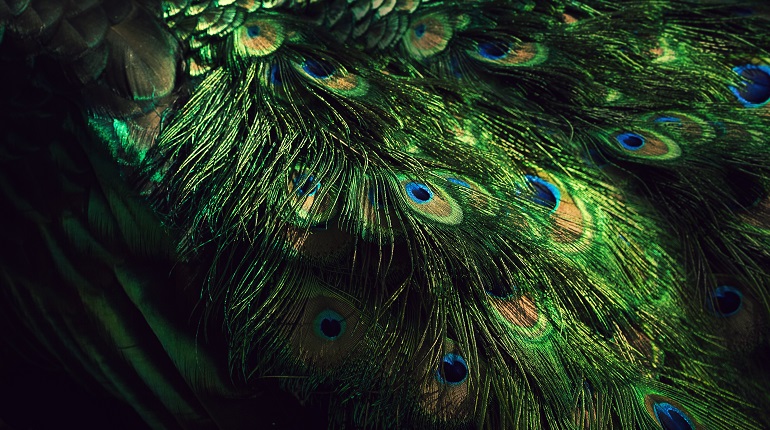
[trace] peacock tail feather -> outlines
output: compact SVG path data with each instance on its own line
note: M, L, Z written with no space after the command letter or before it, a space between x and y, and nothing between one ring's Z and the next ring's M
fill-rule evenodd
M123 412L103 415L64 404L60 416L102 427L209 428L251 427L569 429L760 429L770 426L767 322L770 315L770 94L770 10L759 1L695 0L618 1L398 0L93 0L89 1L7 0L0 2L0 55L10 78L4 80L0 188L8 223L2 234L0 321L8 326L0 355L5 396L20 390L13 368L39 374L37 363L86 387L85 401L117 403ZM0 414L12 427L50 426L53 420L24 411L45 409L21 395Z

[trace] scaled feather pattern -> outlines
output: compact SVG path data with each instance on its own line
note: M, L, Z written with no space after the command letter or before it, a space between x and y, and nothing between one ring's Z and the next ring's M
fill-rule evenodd
M74 422L87 427L178 429L221 428L662 429L761 429L770 427L769 339L770 279L770 8L760 1L252 0L0 0L0 60L9 76L2 81L3 103L0 193L7 223L1 233L0 353L0 427L35 428Z

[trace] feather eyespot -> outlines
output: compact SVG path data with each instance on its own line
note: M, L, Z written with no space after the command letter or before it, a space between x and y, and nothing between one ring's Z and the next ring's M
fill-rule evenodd
M367 92L368 86L365 80L354 74L347 72L343 67L335 65L330 61L318 58L308 58L300 63L295 63L296 69L314 82L333 92L344 95L353 96L362 96Z
M495 41L483 42L478 44L477 49L478 54L487 59L492 60L499 60L507 56L510 49L510 43L502 41L496 40Z
M261 57L272 53L278 49L283 43L285 36L283 28L279 24L264 20L257 20L248 22L239 28L235 33L236 40L234 48L237 54L244 56L252 56Z
M678 158L682 152L681 148L673 139L658 133L648 130L623 130L612 133L613 146L622 153L637 158L646 159L669 160Z
M442 14L433 14L421 18L412 23L409 29L403 37L404 46L408 53L417 59L425 59L445 50L453 32L452 26L446 16Z
M727 275L717 275L716 282L707 296L704 305L705 310L712 315L717 325L718 335L729 349L738 354L750 353L762 344L767 325L767 318L762 311L757 310L762 307L757 304L757 300L753 290L731 276Z
M323 290L320 285L316 295L304 299L297 297L294 311L283 315L282 331L283 335L288 337L288 345L298 363L311 369L316 368L333 368L344 362L361 346L361 340L364 335L361 312L349 301Z
M454 353L448 353L442 357L441 362L436 372L436 378L440 383L452 386L461 384L467 380L468 376L468 366L466 360L458 354Z
M533 66L544 62L548 56L548 51L542 44L531 42L516 44L508 41L497 39L482 41L477 42L475 50L470 50L469 53L472 57L478 60L489 64L503 66Z
M292 181L296 195L300 197L309 197L313 196L317 193L321 186L321 182L316 180L314 176L305 174L301 174L293 178Z
M564 243L572 243L576 240L589 241L593 238L593 233L596 229L595 224L595 218L581 199L571 193L568 187L557 178L544 172L539 172L540 176L526 175L525 178L534 192L530 197L531 201L550 210L548 214L552 217L555 228L552 232L552 236L556 241Z
M406 202L410 208L419 214L429 219L443 224L454 225L459 224L463 218L463 212L457 201L453 198L443 189L434 184L402 178L401 183L401 187L406 197Z
M654 407L655 414L658 421L665 430L688 430L693 428L692 423L687 415L677 408L668 403L662 402L664 403L656 403Z
M288 177L287 184L287 189L289 200L293 213L290 218L291 221L301 226L308 227L322 224L328 221L334 214L336 210L336 199L330 190L320 191L324 188L321 181L316 175L302 169L297 169Z
M415 182L408 182L405 186L405 188L407 195L414 203L419 204L425 204L431 201L434 195L430 188L426 185L421 183Z
M707 303L708 308L714 313L722 317L729 317L738 313L741 309L743 305L743 294L737 288L727 285L721 285L712 291L711 298Z
M678 403L664 396L653 394L649 394L645 396L644 402L649 415L659 423L663 430L694 430L696 426L693 419L688 415Z
M332 341L335 340L344 334L346 330L346 320L338 313L329 309L325 309L317 315L314 321L314 326L316 334L323 339Z
M550 213L554 213L558 209L561 202L561 192L555 185L543 179L533 175L526 175L525 177L528 182L535 192L531 199L535 203L550 209Z
M323 60L317 59L306 59L302 64L302 69L310 76L317 79L327 79L331 77L335 72L336 68L328 62Z
M770 103L770 66L764 65L759 65L747 64L733 68L733 71L744 78L744 85L740 88L731 85L729 88L741 104L748 108L756 108L764 106Z
M631 151L637 151L643 148L647 140L642 135L635 133L627 132L618 134L614 139L625 149Z
M425 363L424 381L422 385L422 395L419 403L423 410L435 421L455 424L468 419L472 416L475 403L479 395L479 384L469 384L471 375L466 357L459 353L452 340L447 339L442 348L441 356L436 361ZM474 364L474 375L483 375L486 369L480 360Z

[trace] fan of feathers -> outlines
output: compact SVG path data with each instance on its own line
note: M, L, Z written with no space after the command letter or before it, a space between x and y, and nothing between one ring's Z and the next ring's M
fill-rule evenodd
M245 428L257 426L320 428L657 429L760 429L770 427L770 342L770 8L763 1L245 0L0 0L0 55L4 70L0 197L8 221L0 233L1 393L10 399L0 414L14 429L63 421L155 428ZM51 422L39 388L22 389L52 372L66 379L73 405ZM124 412L98 412L100 403Z

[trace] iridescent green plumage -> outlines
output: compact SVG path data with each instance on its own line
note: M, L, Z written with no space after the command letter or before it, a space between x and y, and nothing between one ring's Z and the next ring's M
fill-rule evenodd
M51 280L11 262L2 266L14 319L37 328L44 350L79 378L96 382L132 406L151 427L242 427L255 418L247 412L226 412L272 379L300 399L329 407L329 426L388 428L761 428L768 425L767 371L759 371L767 350L770 154L763 137L770 129L769 19L754 2L630 1L537 2L380 0L296 2L142 0L120 7L109 2L64 7L57 16L41 6L6 1L0 21L9 31L4 46L40 61L60 60L65 75L74 79L73 105L53 99L41 105L54 112L71 112L66 143L41 144L46 162L35 173L55 186L61 202L48 207L19 167L3 177L3 198L53 262L62 290L77 297L70 305L95 322L83 327L45 293ZM87 45L62 35L66 28L93 28L96 22L105 29ZM33 160L9 142L2 161ZM59 45L81 47L75 59L55 56ZM137 351L116 357L109 351L137 342ZM58 164L60 152L75 158L70 169ZM20 240L10 231L3 241L17 247ZM39 113L33 104L22 104L29 118ZM55 346L67 337L79 348Z

